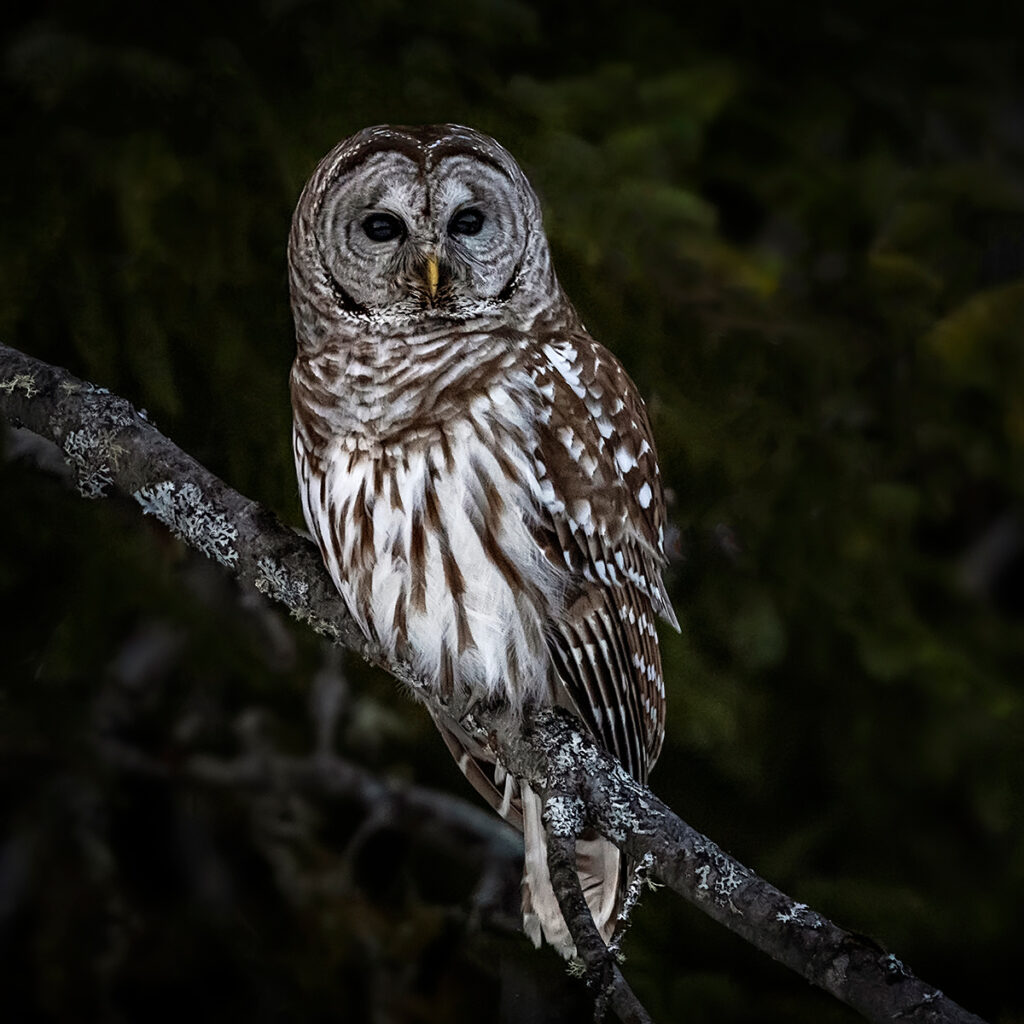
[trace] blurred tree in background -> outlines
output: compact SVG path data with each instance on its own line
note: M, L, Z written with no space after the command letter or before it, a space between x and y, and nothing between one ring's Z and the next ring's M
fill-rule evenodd
M463 122L495 135L518 157L542 196L559 274L592 333L619 354L648 398L678 533L670 583L684 632L663 636L670 693L668 739L652 785L682 816L792 895L884 944L970 1009L1006 1024L1024 1021L1017 971L1024 889L1024 104L1020 27L1009 7L918 15L903 4L716 3L685 8L576 2L547 6L497 0L332 4L318 0L264 0L247 11L188 1L164 6L65 2L6 10L2 54L5 157L0 173L0 339L126 396L214 472L298 526L286 381L293 345L283 257L291 209L316 160L340 138L370 123ZM335 656L122 503L86 503L38 468L13 432L0 471L0 1015L11 1021L462 1021L500 1005L505 1020L531 1019L530 999L556 1000L566 1021L587 1012L553 955L474 923L464 862L391 827L366 827L363 811L282 792L248 794L182 777L175 769L197 753L229 759L249 749L311 750L327 716L343 757L473 799L427 719L383 678ZM627 975L656 1019L701 1022L853 1020L853 1016L675 900L648 895L627 945Z

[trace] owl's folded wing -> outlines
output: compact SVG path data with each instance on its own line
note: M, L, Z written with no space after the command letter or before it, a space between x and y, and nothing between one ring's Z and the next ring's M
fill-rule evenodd
M560 678L580 716L594 734L638 779L645 780L663 742L665 698L655 621L659 614L679 629L663 583L665 514L664 497L647 415L637 391L616 358L582 331L542 345L536 371L536 384L547 401L538 434L538 460L548 484L537 535L552 563L560 563L569 575L566 600L551 629L548 646Z

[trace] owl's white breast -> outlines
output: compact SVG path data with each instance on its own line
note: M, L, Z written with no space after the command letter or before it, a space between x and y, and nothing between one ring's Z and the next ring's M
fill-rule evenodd
M364 438L347 435L334 438L321 465L326 466L325 483L309 482L301 490L306 521L319 542L333 580L362 629L420 675L462 699L499 696L516 708L527 700L543 700L548 691L550 671L543 624L562 600L560 574L550 565L530 531L530 518L545 499L534 459L529 418L506 389L496 386L473 400L465 415L446 424L434 437L401 447L385 445L367 452ZM296 451L300 480L310 480L303 467L304 452L297 438Z

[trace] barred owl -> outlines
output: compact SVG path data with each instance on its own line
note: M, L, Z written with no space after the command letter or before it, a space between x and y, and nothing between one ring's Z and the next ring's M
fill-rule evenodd
M451 713L431 712L446 744L473 786L524 835L523 913L525 932L571 956L573 944L550 887L539 794L510 774L460 728L459 717L480 701L502 709L504 728L516 730L530 707L561 704L638 779L644 782L663 742L665 698L655 620L659 614L678 627L663 584L665 502L648 417L634 385L616 358L590 337L555 278L537 197L513 157L494 140L464 126L371 127L339 143L319 164L300 197L289 238L289 272L298 351L291 374L294 452L304 515L335 584L362 632L435 688ZM595 922L607 942L614 927L627 867L616 848L597 834L585 834L577 844L577 868Z

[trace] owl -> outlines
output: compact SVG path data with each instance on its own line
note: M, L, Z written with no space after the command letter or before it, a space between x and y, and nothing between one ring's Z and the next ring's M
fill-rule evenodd
M539 945L542 937L568 957L574 948L549 882L540 797L459 727L464 715L485 704L512 735L532 708L556 705L569 709L592 737L643 783L663 744L665 699L655 619L678 626L663 583L665 506L650 424L638 391L616 358L589 335L556 279L537 197L514 158L492 138L464 126L370 127L339 143L318 165L295 208L288 248L291 302L298 342L291 382L294 453L304 516L337 589L363 633L432 688L433 720L462 771L493 808L524 833L523 915L525 932ZM606 942L615 925L628 867L618 849L595 832L577 842L577 867L588 906Z

